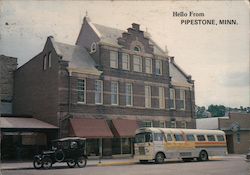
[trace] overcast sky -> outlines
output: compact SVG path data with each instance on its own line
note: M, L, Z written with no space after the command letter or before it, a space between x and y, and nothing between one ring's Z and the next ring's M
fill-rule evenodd
M63 1L0 1L0 54L17 57L19 66L24 64L43 49L47 36L52 35L56 41L62 42L70 44L74 44L79 33L83 18L87 11L92 22L125 30L134 22L140 24L142 30L148 30L152 37L164 50L166 45L170 55L175 57L177 64L195 80L196 105L222 104L231 107L250 106L250 86L249 69L250 65L249 58L249 1L153 1ZM239 25L218 25L214 26L180 25L180 19L236 19ZM173 12L191 12L205 13L205 17L173 17Z

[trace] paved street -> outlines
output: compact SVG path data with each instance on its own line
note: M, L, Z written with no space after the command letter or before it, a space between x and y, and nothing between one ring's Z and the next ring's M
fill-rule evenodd
M119 161L114 160L110 161L106 161L106 163L100 164L96 164L92 161L86 168L76 168L72 169L60 164L55 165L53 169L47 170L36 170L31 168L31 166L26 168L12 169L6 170L2 170L2 175L106 175L104 174L111 175L160 175L166 174L169 175L181 175L179 174L191 175L250 175L250 162L245 162L244 155L230 155L230 156L219 158L215 158L207 162L184 162L186 163L180 161L168 162L159 165L151 163L145 164L134 164L132 160L123 161L119 160Z

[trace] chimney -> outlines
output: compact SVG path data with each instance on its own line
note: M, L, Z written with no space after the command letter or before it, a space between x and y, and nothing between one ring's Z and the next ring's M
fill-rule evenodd
M135 23L133 23L132 26L133 29L139 31L140 29L140 25Z

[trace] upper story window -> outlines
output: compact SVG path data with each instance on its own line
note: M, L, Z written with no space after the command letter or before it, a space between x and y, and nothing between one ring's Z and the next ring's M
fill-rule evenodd
M48 56L44 55L43 60L43 70L46 70L47 66L47 57Z
M160 129L161 128L165 128L165 122L164 121L160 121L159 124Z
M145 69L146 73L152 74L152 59L150 58L146 58L145 61Z
M176 128L176 121L170 121L170 128Z
M78 102L83 103L87 102L86 101L86 93L85 84L85 80L81 79L78 79L77 82L77 98Z
M134 51L139 52L141 52L141 48L139 46L135 46L134 49Z
M52 56L51 52L49 52L48 57L48 67L50 68L52 65L52 61L51 54Z
M129 54L123 53L122 54L122 69L125 70L130 70L130 61Z
M145 86L145 107L150 108L151 106L151 87L149 86Z
M155 64L156 68L156 75L162 75L162 60L156 60Z
M175 89L171 88L170 89L170 109L175 109Z
M96 49L97 46L95 42L94 41L91 45L91 53L97 52L96 51L97 47Z
M180 109L184 110L185 108L185 90L181 89L180 90Z
M111 104L114 105L118 105L118 82L111 82Z
M165 98L164 87L159 87L159 108L161 108L161 109L165 108Z
M133 58L133 70L137 72L142 72L142 58L140 56L136 55L134 55Z
M153 127L153 125L152 121L143 121L142 126L145 127Z
M131 83L127 83L125 88L126 98L126 106L133 106L133 99L132 84Z
M95 83L95 104L102 104L103 102L103 81L101 80L96 80Z
M181 128L187 128L187 122L186 121L182 121L181 124Z
M110 51L110 67L113 68L118 68L118 52L112 51Z

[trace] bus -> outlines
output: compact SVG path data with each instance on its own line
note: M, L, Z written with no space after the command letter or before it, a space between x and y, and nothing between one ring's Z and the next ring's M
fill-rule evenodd
M184 161L190 161L196 159L199 161L205 161L209 160L209 156L222 156L227 155L227 147L225 133L219 130L212 130L190 129L164 128L138 128L135 133L134 154L134 158L142 163L153 159L157 163L163 163L165 159L181 159Z

